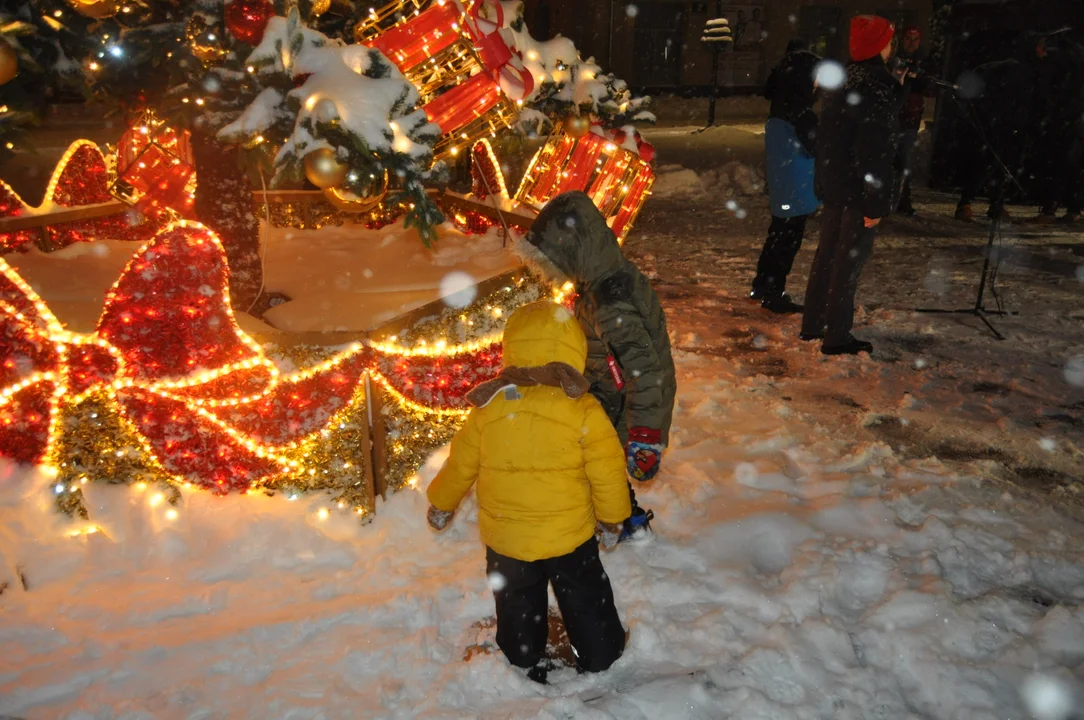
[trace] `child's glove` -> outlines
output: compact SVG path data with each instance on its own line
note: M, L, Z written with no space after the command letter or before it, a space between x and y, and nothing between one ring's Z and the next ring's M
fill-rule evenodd
M629 441L626 447L627 469L629 475L639 481L648 481L654 478L658 473L664 446L660 443L661 435L659 431L642 428L632 428L629 435Z
M612 550L619 542L623 528L622 524L614 524L604 523L600 521L596 526L596 537L601 547L605 550Z
M454 513L440 510L434 506L430 505L427 515L428 524L435 530L439 531L444 529L449 523Z

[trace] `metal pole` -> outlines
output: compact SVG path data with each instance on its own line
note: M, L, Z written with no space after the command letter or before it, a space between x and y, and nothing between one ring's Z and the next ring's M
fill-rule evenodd
M716 99L718 83L718 70L719 64L720 48L718 43L713 43L712 73L712 83L709 104L707 126L713 126L715 121L716 109Z
M709 127L714 125L716 114L716 97L718 93L718 77L720 54L721 48L719 43L713 43L712 74L712 78L711 95L709 101L709 105L707 125ZM715 17L720 19L723 15L723 5L722 0L716 0L716 12Z

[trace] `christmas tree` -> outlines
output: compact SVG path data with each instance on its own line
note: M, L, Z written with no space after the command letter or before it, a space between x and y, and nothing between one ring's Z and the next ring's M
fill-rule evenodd
M26 146L25 131L40 122L47 110L49 101L62 89L74 90L83 87L83 78L80 66L76 60L91 51L86 28L92 19L73 11L71 7L60 0L40 0L34 3L0 0L0 125L0 162L8 159L15 148Z
M428 245L444 218L427 189L447 182L444 159L460 156L480 138L492 138L513 126L540 135L571 120L612 130L652 120L644 98L633 98L624 82L606 73L590 59L584 60L569 39L534 40L522 19L522 5L481 0L399 0L379 8L344 0L166 0L69 0L62 10L55 0L37 0L13 6L5 35L34 38L51 78L68 77L87 94L133 117L149 109L170 126L192 132L191 156L196 182L194 215L218 233L229 256L234 306L251 309L262 287L258 224L252 190L319 188L335 206L357 214L378 206L385 217L402 216ZM13 118L33 118L32 94L7 109Z

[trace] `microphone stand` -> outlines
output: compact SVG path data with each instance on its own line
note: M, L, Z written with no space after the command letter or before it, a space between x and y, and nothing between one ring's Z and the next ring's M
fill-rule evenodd
M990 272L991 260L994 250L995 239L1000 237L1006 184L1010 182L1023 193L1023 187L990 143L980 121L974 117L973 109L962 102L957 94L958 86L944 81L934 80L938 85L950 87L951 96L962 114L978 135L996 166L1004 174L998 186L997 194L992 206L998 209L992 219L974 307L959 309L944 309L918 308L915 312L930 314L964 314L978 317L987 327L998 341L1007 339L990 321L987 316L993 315L1002 317L1017 314L1000 309L990 310L985 307L984 298Z

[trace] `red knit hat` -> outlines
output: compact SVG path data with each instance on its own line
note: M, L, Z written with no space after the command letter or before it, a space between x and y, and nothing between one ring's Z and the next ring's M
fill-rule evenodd
M871 15L859 15L851 19L850 29L849 48L852 60L859 62L875 57L891 42L894 35L894 29L891 23L882 17Z

